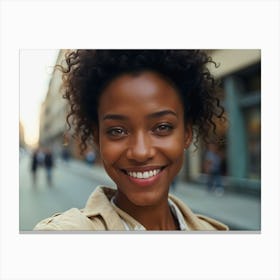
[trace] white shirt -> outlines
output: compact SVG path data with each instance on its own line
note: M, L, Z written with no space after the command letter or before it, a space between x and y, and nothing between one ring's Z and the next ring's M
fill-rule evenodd
M186 223L180 210L179 209L171 199L168 199L168 202L172 213L177 220L181 231L185 231L188 230L188 227ZM146 230L146 228L138 222L138 225L135 225L134 228L131 228L127 222L121 217L121 218L126 230L129 231L137 231ZM113 206L115 208L119 211L124 211L117 206L116 205L114 201L115 197L112 197L111 202L111 203Z

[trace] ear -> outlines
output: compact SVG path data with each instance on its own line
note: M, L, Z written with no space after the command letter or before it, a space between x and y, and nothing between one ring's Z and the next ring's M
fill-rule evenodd
M189 124L188 123L185 127L184 145L184 148L187 149L188 149L191 143L192 143L193 137L193 133L192 126Z

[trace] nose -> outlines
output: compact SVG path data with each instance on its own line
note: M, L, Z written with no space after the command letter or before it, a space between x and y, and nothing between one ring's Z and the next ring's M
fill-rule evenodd
M153 157L155 153L155 150L151 142L152 142L150 136L143 132L140 132L135 135L130 137L132 138L131 139L129 147L127 150L127 158L131 160L133 160L137 162L145 162Z

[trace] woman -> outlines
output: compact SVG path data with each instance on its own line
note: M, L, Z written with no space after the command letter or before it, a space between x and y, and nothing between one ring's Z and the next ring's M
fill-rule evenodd
M228 227L213 219L195 214L179 199L169 194L169 187L182 166L185 151L190 146L195 130L197 143L199 136L206 142L211 131L215 130L214 117L221 118L223 113L216 92L216 82L207 69L206 64L213 61L203 51L193 50L77 50L66 55L67 68L60 67L64 73L65 97L68 101L71 109L67 121L71 119L75 129L75 135L81 137L81 150L85 151L89 142L93 141L98 149L106 171L116 184L116 189L100 186L91 195L84 209L79 210L75 208L41 221L34 229L38 230L227 230Z

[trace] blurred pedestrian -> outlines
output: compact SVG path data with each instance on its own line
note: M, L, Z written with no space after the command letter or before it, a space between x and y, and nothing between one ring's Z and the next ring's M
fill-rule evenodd
M66 147L65 146L62 150L61 155L62 158L64 163L68 164L68 162L70 158L70 153L68 148Z
M39 165L38 160L38 149L35 149L31 155L31 165L32 181L34 186L36 185L37 181L37 173L38 163Z
M202 141L214 130L213 117L222 118L223 109L219 104L216 81L207 68L210 62L216 65L204 50L75 50L66 54L66 66L59 67L63 72L65 92L64 97L68 100L70 111L68 115L73 121L75 136L80 136L81 152L85 151L93 139L106 171L115 183L116 187L98 186L90 196L84 209L73 208L63 213L43 220L34 229L41 230L178 230L186 231L201 230L228 230L227 226L211 218L193 213L187 205L174 195L169 194L170 186L181 169L184 158L184 149L188 149L193 139L193 129L195 129L195 145L201 136Z
M43 149L44 148L39 148L37 154L37 158L38 166L43 167L44 167L44 163L45 155Z
M46 171L48 185L51 186L52 184L52 176L53 160L53 156L51 150L48 148L45 150L44 163Z
M224 188L222 182L222 157L219 150L218 145L211 143L210 143L206 152L204 162L204 169L207 175L207 188L208 192L214 191L217 195L223 195L224 192Z

